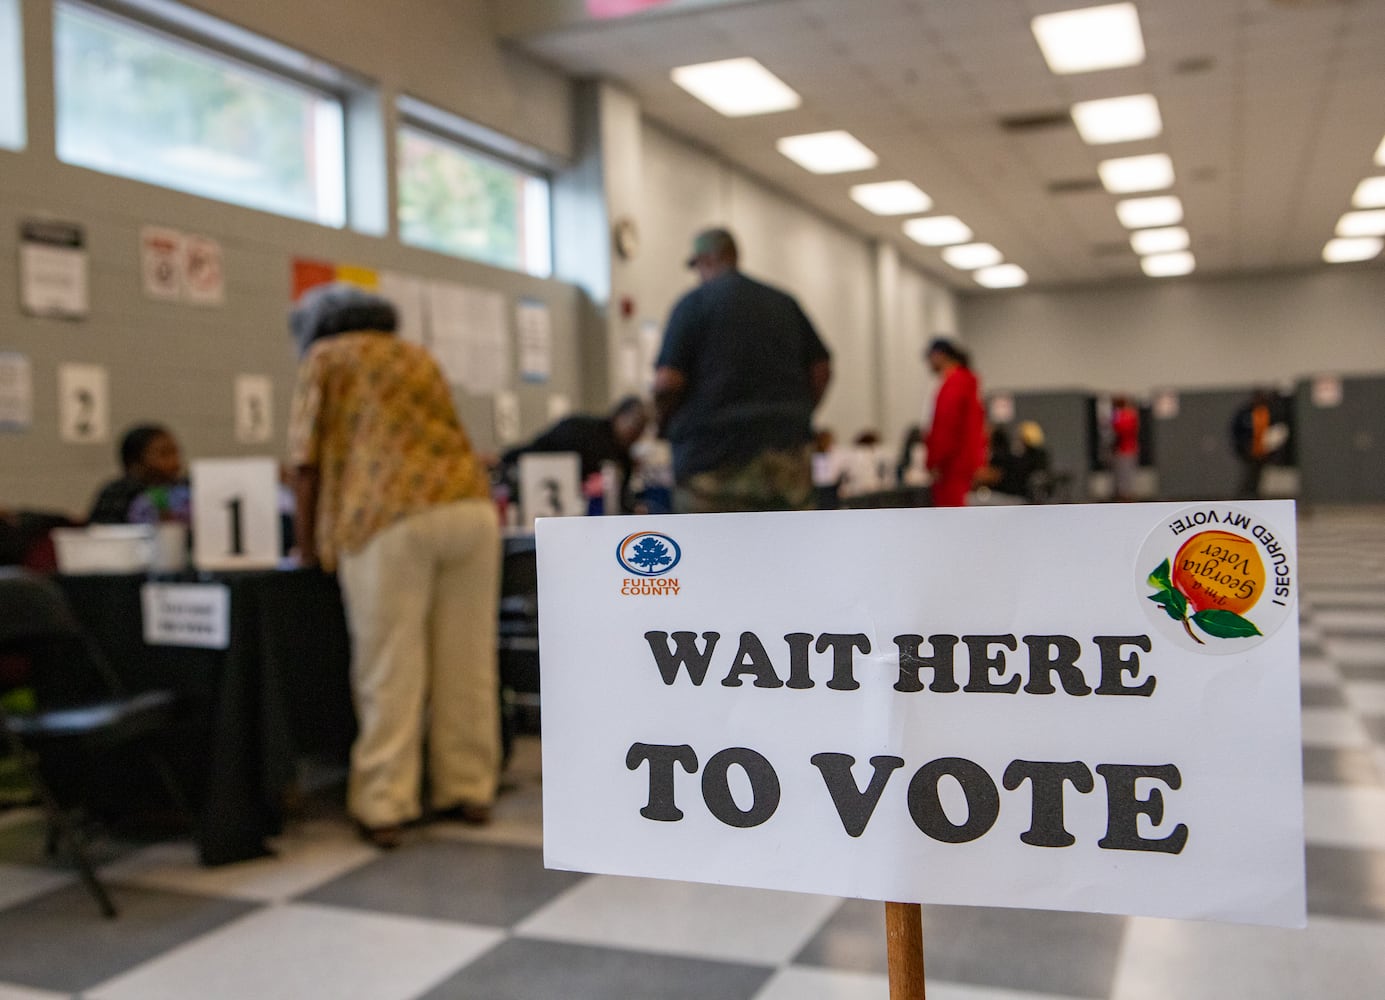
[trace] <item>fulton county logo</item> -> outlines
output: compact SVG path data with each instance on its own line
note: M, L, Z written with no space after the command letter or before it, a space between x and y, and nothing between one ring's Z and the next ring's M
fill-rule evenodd
M1291 537L1241 509L1223 504L1206 504L1183 509L1153 531L1140 551L1138 592L1161 631L1185 648L1208 653L1240 653L1268 639L1291 614L1294 590Z
M622 579L621 594L627 596L676 596L680 589L680 581L668 575L681 560L681 548L671 536L657 532L640 532L626 536L618 545L617 558L620 565L633 576Z

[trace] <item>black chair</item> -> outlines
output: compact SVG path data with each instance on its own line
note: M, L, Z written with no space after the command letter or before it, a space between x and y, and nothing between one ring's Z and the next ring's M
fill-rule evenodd
M116 917L116 909L90 863L84 844L82 788L95 773L103 755L141 744L175 807L186 817L187 807L165 759L148 747L150 738L172 723L175 698L171 692L158 690L127 695L100 651L82 629L58 587L48 578L19 569L0 567L0 653L17 654L28 667L27 677L7 677L11 689L27 681L34 688L36 707L30 711L7 710L0 703L0 728L5 746L19 761L46 813L49 825L48 852L65 842L82 880L105 916Z

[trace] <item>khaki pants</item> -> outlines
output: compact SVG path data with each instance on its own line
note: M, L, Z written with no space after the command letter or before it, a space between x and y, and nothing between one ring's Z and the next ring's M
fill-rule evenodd
M426 724L432 806L441 809L464 803L488 806L495 796L501 762L496 643L501 549L496 515L488 500L464 500L411 515L377 534L360 552L340 556L339 574L352 641L352 684L360 731L352 749L348 807L355 819L370 827L394 825L418 817L421 811L422 746Z

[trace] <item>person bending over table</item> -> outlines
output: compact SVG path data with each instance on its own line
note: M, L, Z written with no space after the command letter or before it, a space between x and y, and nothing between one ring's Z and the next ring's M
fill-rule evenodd
M383 849L399 845L403 824L420 817L424 727L429 756L430 804L435 814L475 823L487 822L496 792L501 760L496 636L501 552L498 519L489 498L488 479L455 412L448 384L427 350L394 337L396 311L388 301L350 285L333 283L308 291L291 314L290 327L301 357L290 422L289 453L296 471L297 537L301 562L338 572L352 644L351 680L360 729L352 752L347 805L364 838Z
M628 396L619 401L607 416L574 415L563 419L545 431L529 443L506 451L501 458L506 467L514 468L523 454L575 452L579 457L583 481L600 474L603 463L615 463L620 473L621 513L635 513L635 500L630 494L632 463L631 448L643 434L648 422L648 409L642 400L635 396Z
M182 476L182 458L177 441L166 427L155 424L133 426L123 435L118 454L124 472L122 476L107 483L98 492L88 518L92 524L122 524L128 522L132 503L150 489L171 487L179 483Z

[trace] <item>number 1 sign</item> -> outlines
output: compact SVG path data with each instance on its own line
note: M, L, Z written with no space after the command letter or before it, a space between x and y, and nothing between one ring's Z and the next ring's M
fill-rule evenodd
M281 551L281 531L278 504L278 469L273 457L195 460L191 466L191 483L194 553L194 563L199 570L272 569L278 564Z

